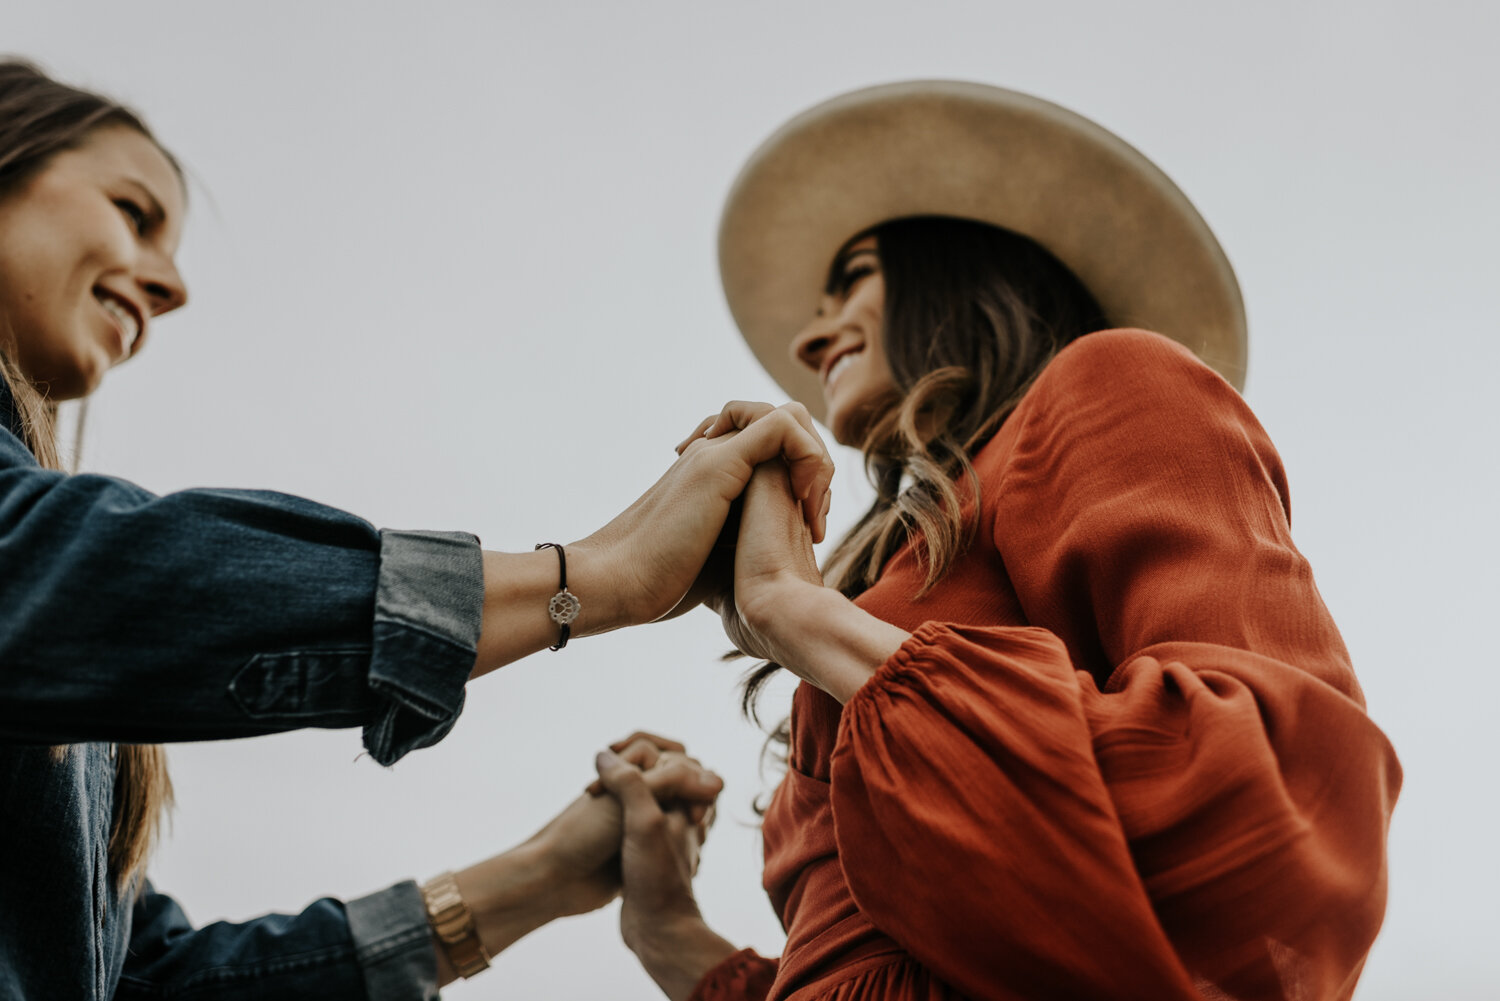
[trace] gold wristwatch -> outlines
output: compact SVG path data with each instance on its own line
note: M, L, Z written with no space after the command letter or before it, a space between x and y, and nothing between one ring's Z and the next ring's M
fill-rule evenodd
M458 889L452 872L444 872L420 887L430 924L448 958L460 976L466 979L488 968L490 961L479 939L474 918Z

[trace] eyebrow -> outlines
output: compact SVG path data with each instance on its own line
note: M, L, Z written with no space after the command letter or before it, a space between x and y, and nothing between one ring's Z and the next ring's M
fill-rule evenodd
M876 258L878 263L878 247L862 247L857 249L847 249L838 254L830 267L824 290L825 294L832 295L836 290L841 277L850 262L862 256L871 256Z

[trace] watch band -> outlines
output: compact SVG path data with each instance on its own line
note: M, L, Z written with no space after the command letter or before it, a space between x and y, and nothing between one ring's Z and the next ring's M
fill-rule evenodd
M466 979L488 968L491 962L479 939L473 915L459 891L452 872L444 872L421 886L429 922L445 953L460 976Z

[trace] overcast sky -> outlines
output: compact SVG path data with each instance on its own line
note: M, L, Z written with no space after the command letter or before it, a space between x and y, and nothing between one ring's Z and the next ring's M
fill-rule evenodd
M1500 484L1492 383L1500 358L1494 294L1499 263L1497 7L1490 2L1089 2L440 4L7 1L0 9L0 50L32 57L64 77L138 105L195 178L182 264L194 301L158 327L142 358L113 374L90 410L84 465L163 491L199 485L284 489L349 509L382 526L469 529L500 550L583 537L636 497L672 460L671 445L727 398L780 398L737 337L719 293L713 247L720 201L745 155L789 115L845 89L910 77L958 77L1029 90L1095 118L1155 159L1195 201L1224 244L1242 282L1252 328L1248 398L1279 446L1291 477L1295 534L1349 643L1375 719L1395 741L1407 778L1392 830L1390 911L1357 998L1491 998L1500 982L1495 741ZM639 726L678 736L728 778L722 819L707 849L698 893L708 920L730 939L776 954L781 932L762 894L750 800L765 788L755 768L760 733L736 718L733 667L713 618L706 614L541 654L476 683L452 737L386 771L359 757L357 733L319 732L171 749L180 807L153 874L200 921L297 908L321 894L353 895L470 862L527 836L589 780L594 750ZM647 999L660 996L618 942L615 908L543 930L500 957L491 973L449 991L451 998ZM833 522L846 527L866 496L855 455L843 454Z

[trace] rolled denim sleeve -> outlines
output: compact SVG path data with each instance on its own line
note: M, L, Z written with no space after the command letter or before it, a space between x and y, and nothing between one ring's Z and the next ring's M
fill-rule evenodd
M362 727L369 753L383 765L442 738L458 717L475 654L483 599L482 560L477 538L459 533L380 531L353 515L297 497L265 491L198 489L158 496L117 478L43 470L13 435L0 429L0 705L0 738L34 743L155 742L241 737L307 727Z
M432 1001L438 997L436 961L430 928L423 900L415 881L406 881L379 892L347 902L346 912L357 958L362 968L367 992L371 1001Z
M370 689L386 699L364 731L365 746L377 761L387 765L413 749L428 746L447 735L463 706L466 682L473 666L480 631L484 589L481 551L476 537L468 534L386 530L381 531L380 565L373 632L374 646L368 677Z
M218 922L194 928L176 901L147 885L133 908L132 932L115 999L158 999L168 997L211 997L220 1001L272 997L287 1001L433 1001L438 998L436 962L417 885L409 881L346 904L332 898L319 899L297 914L271 914L243 922Z

